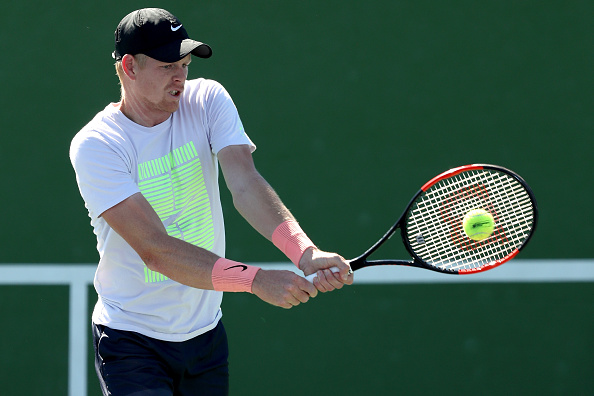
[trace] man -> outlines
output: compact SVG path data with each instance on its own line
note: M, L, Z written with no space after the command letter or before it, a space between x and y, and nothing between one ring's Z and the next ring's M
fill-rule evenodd
M245 133L236 109L226 90L215 81L201 79L186 81L191 57L209 58L213 52L208 45L190 39L182 23L169 12L159 9L143 9L132 12L121 20L116 30L114 58L122 89L122 101L109 105L78 133L72 141L70 155L80 190L97 236L100 259L94 282L99 298L93 314L93 324L97 371L104 395L215 395L228 394L227 344L220 307L223 291L251 292L264 301L285 308L304 303L321 292L330 291L354 282L349 266L341 256L319 250L308 238L274 191L255 168L252 157L255 146ZM253 227L282 251L307 275L318 272L313 284L289 271L265 270L224 258L225 242L218 182L218 163L233 198L234 206Z

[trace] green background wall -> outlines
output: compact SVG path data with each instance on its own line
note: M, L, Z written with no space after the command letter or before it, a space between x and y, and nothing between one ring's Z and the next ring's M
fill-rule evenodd
M255 162L318 245L351 258L382 234L424 181L449 167L476 162L494 163L514 169L528 181L537 196L541 214L538 232L520 258L591 258L594 232L586 227L594 218L591 150L594 142L593 82L594 4L590 1L459 1L442 3L431 1L220 1L147 3L138 1L57 2L25 1L5 3L0 32L2 59L0 63L0 162L3 186L0 195L4 210L0 232L0 263L96 263L95 239L67 157L70 138L109 102L120 98L111 55L114 29L123 15L139 7L165 7L181 18L190 35L213 46L213 59L193 61L189 78L208 77L222 82L232 95L249 134L258 146ZM593 390L592 338L594 305L592 285L357 286L318 298L314 303L286 312L264 305L251 296L228 295L223 306L232 348L233 394L258 394L262 383L271 383L284 394L337 390L344 394L384 394L415 389L429 393L439 390L520 394L578 394ZM0 384L9 386L7 394L65 394L66 341L67 289L59 287L9 287L0 288L1 307ZM248 226L233 210L228 194L224 194L229 258L250 262L287 260ZM450 296L460 308L449 316L439 302ZM374 338L361 341L348 334L370 331ZM90 375L91 394L98 392ZM392 255L404 254L395 246Z

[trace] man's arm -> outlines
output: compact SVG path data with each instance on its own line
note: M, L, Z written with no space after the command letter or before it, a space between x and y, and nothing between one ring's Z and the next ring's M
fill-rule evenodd
M282 222L295 219L273 189L255 168L249 147L245 145L224 147L218 154L219 162L228 187L232 194L234 205L240 214L248 221L250 225L268 239L272 241L272 233ZM318 274L318 279L315 284L319 291L328 291L341 287L345 284L352 284L354 278L348 274L350 268L342 257L334 253L328 253L320 250L315 247L311 247L305 251L299 263L299 268L303 270L306 275L326 269ZM338 266L340 272L335 274L327 269ZM254 282L254 287L258 278L258 274Z
M137 193L104 212L101 217L137 252L149 269L160 273L177 282L192 287L209 290L213 290L212 277L212 270L215 263L220 257L206 250L188 243L180 239L168 235L160 219L150 204L141 193ZM257 291L252 284L252 292L268 303L285 308L289 308L303 302L307 302L309 298L317 296L317 289L309 282L303 278L289 271L267 271L260 269L256 275L258 279Z
M137 193L104 212L102 216L112 229L118 233L139 255L148 268L180 283L200 289L213 289L211 278L212 267L219 257L211 252L188 243L180 239L169 236L162 222L150 204L141 193Z

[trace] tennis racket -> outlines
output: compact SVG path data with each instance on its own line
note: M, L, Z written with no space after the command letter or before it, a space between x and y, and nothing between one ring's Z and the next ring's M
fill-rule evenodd
M401 265L421 268L449 274L473 274L494 268L512 259L524 248L531 238L536 228L538 217L538 209L534 195L528 185L519 175L508 169L494 165L474 164L454 168L440 174L427 182L413 197L399 219L378 241L360 256L348 261L353 272L365 267L383 265ZM467 213L474 209L482 209L492 214L495 224L492 234L486 239L475 241L467 236L463 228L463 219ZM401 230L402 242L413 260L367 260L384 242L394 235L397 229ZM315 273L306 277L311 283L316 276ZM332 272L337 272L338 268L332 268Z

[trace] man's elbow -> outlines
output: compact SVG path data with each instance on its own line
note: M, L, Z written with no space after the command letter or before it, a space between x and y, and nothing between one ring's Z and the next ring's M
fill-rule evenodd
M159 255L149 250L149 251L142 254L140 254L140 256L147 268L152 271L162 273L163 268L162 270L163 264L162 266L162 261L159 256Z
M165 264L168 253L167 249L163 243L158 241L145 241L142 245L135 248L136 252L137 252L148 269L152 271L162 273L165 269Z

